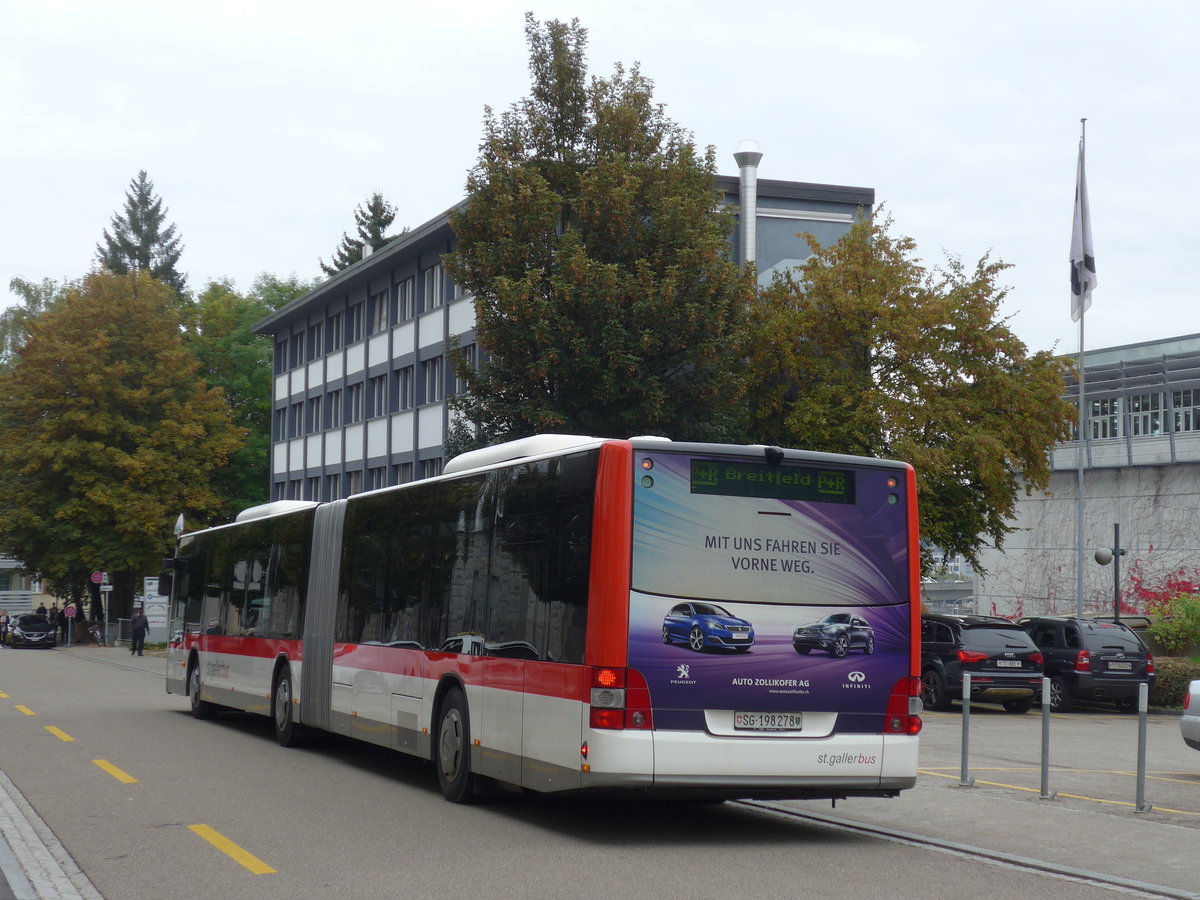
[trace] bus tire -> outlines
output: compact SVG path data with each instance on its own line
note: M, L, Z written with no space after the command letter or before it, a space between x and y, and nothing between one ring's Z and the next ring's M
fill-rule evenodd
M276 742L283 747L294 747L300 742L300 727L295 721L291 675L289 669L284 665L277 675L272 693L272 717Z
M200 698L201 686L198 662L194 662L189 669L188 676L188 691L192 716L196 719L212 719L216 713L216 706Z
M440 707L438 725L435 743L435 763L440 787L446 799L456 803L468 802L473 796L474 778L470 768L471 747L469 717L466 699L461 687L452 687L447 692Z

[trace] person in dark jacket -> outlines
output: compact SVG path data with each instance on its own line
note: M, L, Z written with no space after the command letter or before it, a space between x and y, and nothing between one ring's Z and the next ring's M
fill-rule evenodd
M131 638L131 655L136 653L139 657L143 655L145 637L149 627L148 619L141 608L138 608L130 620Z

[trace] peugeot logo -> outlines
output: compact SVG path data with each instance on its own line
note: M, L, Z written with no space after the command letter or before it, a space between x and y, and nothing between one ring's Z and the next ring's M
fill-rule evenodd
M848 674L849 681L854 682L864 682L866 679L866 674L860 671L855 671Z

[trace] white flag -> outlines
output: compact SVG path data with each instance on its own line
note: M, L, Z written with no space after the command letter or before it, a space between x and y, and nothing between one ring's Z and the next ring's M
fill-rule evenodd
M185 527L184 522L184 517L183 513L180 513L177 519L174 529L174 534L177 536L183 533Z
M1071 320L1078 322L1084 313L1091 305L1091 294L1097 282L1084 163L1084 145L1081 139L1079 151L1073 225L1070 254L1071 272Z

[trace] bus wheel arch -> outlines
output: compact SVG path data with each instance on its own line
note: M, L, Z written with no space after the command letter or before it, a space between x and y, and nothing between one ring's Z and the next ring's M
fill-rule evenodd
M471 769L471 745L469 711L465 689L456 679L445 679L440 687L433 722L432 756L440 787L447 800L458 803L467 802L473 797L475 777Z
M276 664L272 679L271 708L271 716L276 742L283 747L294 747L301 741L301 727L296 720L295 712L293 680L289 660L285 657L280 657Z
M192 716L197 719L209 719L214 717L216 712L216 705L201 699L201 688L199 659L197 654L193 652L189 659L187 674L187 691L190 702Z

